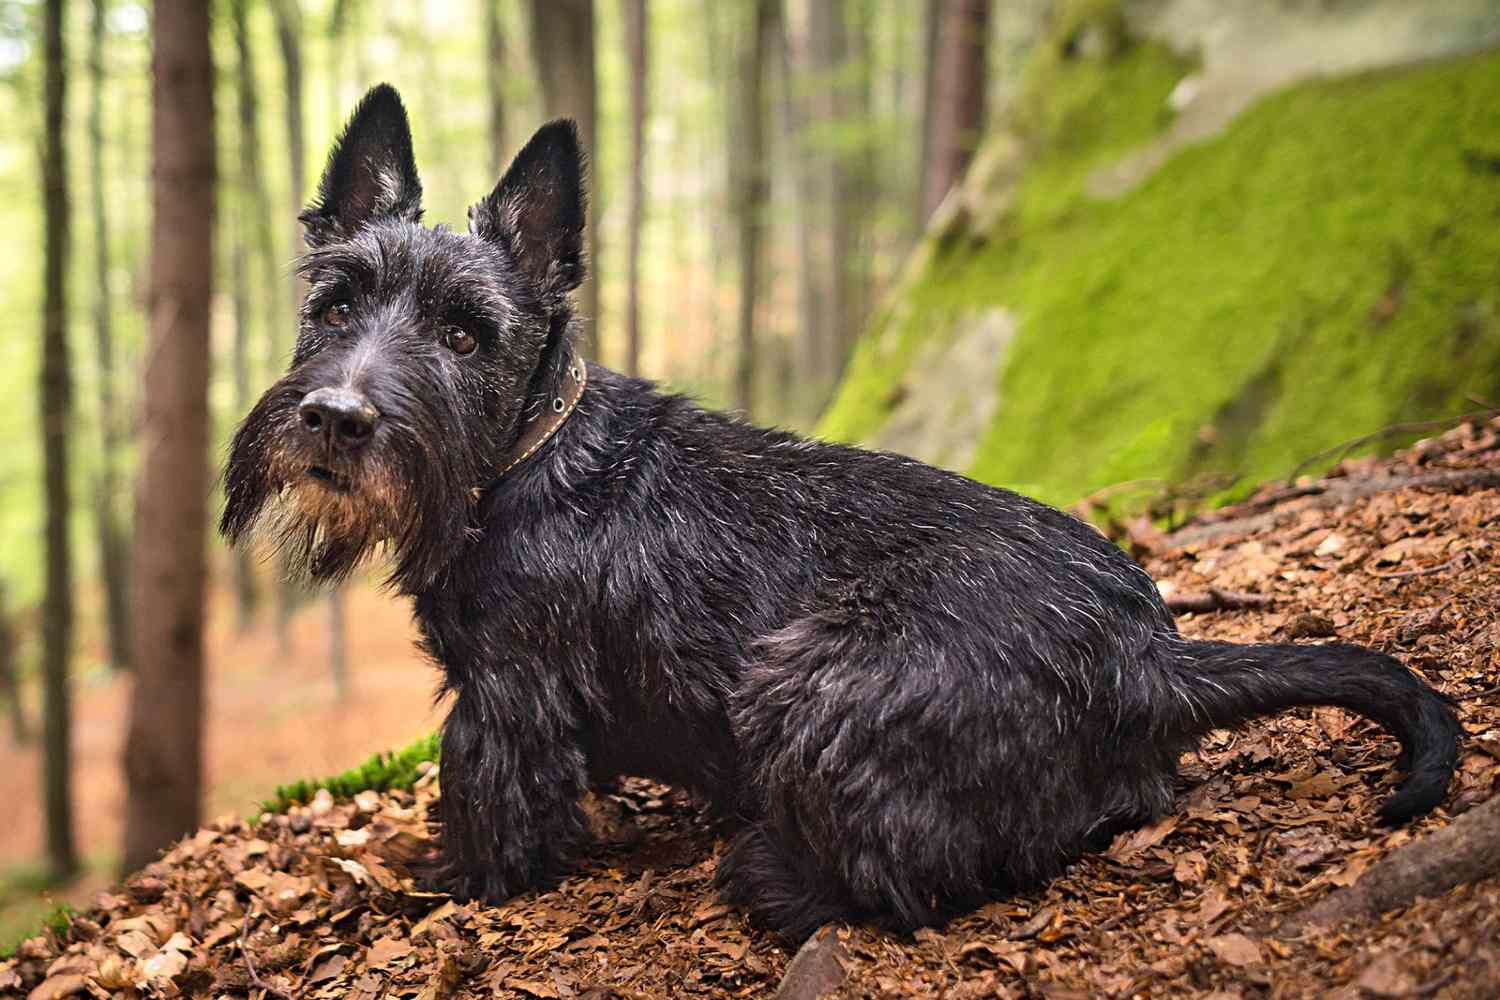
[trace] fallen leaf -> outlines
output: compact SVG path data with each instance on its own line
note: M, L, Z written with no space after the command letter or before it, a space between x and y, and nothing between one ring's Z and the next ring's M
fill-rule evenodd
M1209 938L1204 943L1221 961L1239 967L1257 964L1262 961L1260 946L1253 940L1241 933L1230 933Z

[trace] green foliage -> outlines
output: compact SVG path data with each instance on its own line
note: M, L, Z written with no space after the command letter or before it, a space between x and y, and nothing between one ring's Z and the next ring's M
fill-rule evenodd
M362 765L326 778L300 780L277 788L274 796L261 804L260 813L284 813L293 805L309 803L319 789L327 789L335 798L347 798L366 790L384 791L394 789L410 790L420 775L418 768L421 763L438 761L440 754L440 734L435 732L400 750L374 755Z
M49 931L53 936L60 938L67 933L75 912L74 908L66 903L55 903L47 907L36 920L25 929L6 936L0 943L0 961L13 955L22 942Z
M822 430L831 436L865 440L879 427L912 356L956 313L999 304L1017 311L1021 328L1001 372L997 414L969 472L984 480L1024 487L1059 504L1120 480L1152 478L1178 482L1206 473L1238 475L1244 484L1284 474L1310 453L1389 423L1471 410L1466 394L1493 398L1500 389L1500 194L1500 56L1492 54L1293 88L1263 100L1213 140L1179 153L1140 187L1117 201L1096 201L1082 188L1089 171L1162 127L1164 98L1185 68L1154 46L1129 45L1110 63L1057 61L1037 101L1056 102L1033 128L1039 137L1013 209L998 228L932 261L902 305L863 343Z

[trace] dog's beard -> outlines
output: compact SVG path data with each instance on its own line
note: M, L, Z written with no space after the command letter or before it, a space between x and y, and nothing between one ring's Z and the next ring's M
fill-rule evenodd
M352 475L321 468L322 477L311 474L309 464L289 459L274 463L270 478L273 488L247 532L251 544L275 551L284 570L292 577L334 582L347 578L374 556L385 552L398 537L403 517L403 495L388 464L377 460L361 467Z
M463 448L450 448L443 462L431 462L417 435L386 427L383 441L350 462L330 462L305 445L286 439L296 433L295 410L270 395L250 415L235 438L225 476L226 504L220 528L233 545L249 544L275 553L289 578L333 582L344 580L376 556L390 557L391 583L409 592L429 586L460 547L470 529L478 475Z

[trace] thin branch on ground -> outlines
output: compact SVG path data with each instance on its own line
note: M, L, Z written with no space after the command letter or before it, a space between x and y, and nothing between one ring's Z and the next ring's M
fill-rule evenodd
M283 1000L297 1000L292 995L279 987L262 979L257 972L248 944L249 931L254 907L253 898L247 902L239 940L239 945L251 986L262 990L267 994L279 997Z
M1463 423L1489 419L1498 412L1493 407L1452 417L1425 421L1396 423L1367 434L1349 440L1308 457L1298 464L1284 480L1289 484L1294 484L1299 476L1305 469L1333 456L1332 466L1341 462L1356 448L1377 442L1396 435L1436 430L1445 430Z
M1168 536L1166 542L1170 547L1179 549L1217 540L1227 536L1269 530L1303 510L1333 507L1349 501L1405 488L1424 488L1450 490L1500 487L1500 469L1463 469L1406 476L1380 476L1321 480L1317 483L1276 494L1244 505L1241 509L1253 510L1301 497L1311 498L1311 506L1301 506L1291 511L1271 509L1256 513L1190 525Z
M1455 567L1466 560L1467 553L1463 552L1442 564L1434 566L1396 572L1382 573L1367 571L1367 575L1375 579L1388 580L1418 577L1439 573Z
M1229 591L1218 588L1209 588L1208 592L1175 594L1164 597L1164 601L1173 614L1206 613L1229 610L1256 609L1268 607L1274 602L1274 596Z

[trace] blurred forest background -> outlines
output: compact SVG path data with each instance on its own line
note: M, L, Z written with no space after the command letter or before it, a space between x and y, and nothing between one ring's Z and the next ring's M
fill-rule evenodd
M334 134L368 85L389 80L409 104L428 221L458 224L537 125L554 116L577 117L592 159L592 280L578 294L592 329L591 356L766 422L907 453L1109 519L1171 519L1274 478L1321 470L1350 451L1392 447L1500 397L1500 3L1490 0L612 0L217 0L212 3L0 0L0 228L15 241L0 259L0 708L0 789L16 813L0 836L0 944L35 915L37 889L85 874L80 893L207 812L246 811L277 782L336 769L431 729L430 674L411 647L405 610L370 584L320 596L279 583L274 567L224 553L191 503L171 539L150 522L199 481L196 439L172 436L201 391L204 493L235 422L287 361L294 327L296 224ZM204 319L186 340L165 340L164 287L203 293ZM205 654L158 643L164 607L203 620ZM207 563L206 583L180 580L164 606L149 566ZM183 763L186 786L153 800L150 754ZM187 452L144 463L145 440L182 443ZM136 767L120 765L132 697ZM182 250L195 218L204 228L201 255ZM152 415L165 387L188 395Z

